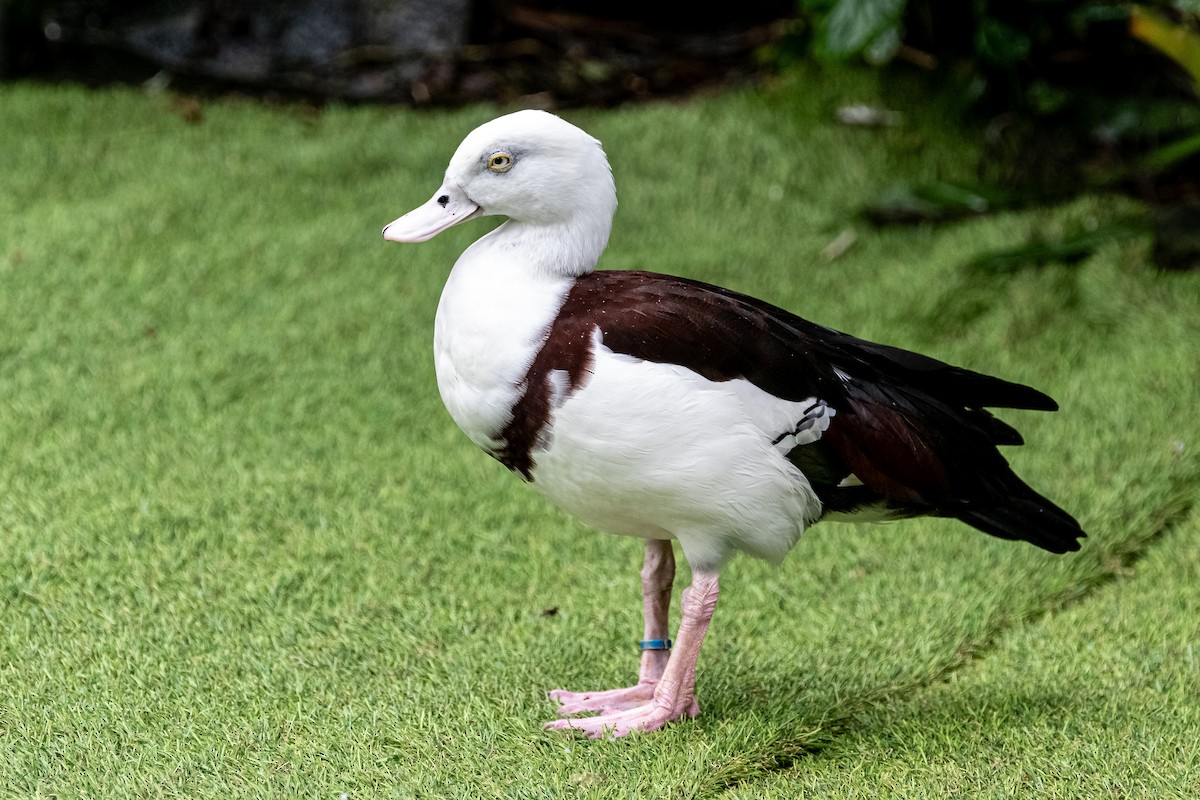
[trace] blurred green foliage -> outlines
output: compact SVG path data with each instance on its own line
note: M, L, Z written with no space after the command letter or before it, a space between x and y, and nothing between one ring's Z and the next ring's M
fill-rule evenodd
M1143 4L1109 0L797 0L807 22L806 52L821 61L838 62L859 58L877 66L915 66L935 87L951 93L966 119L984 120L982 153L976 181L1005 187L1022 205L1057 202L1083 191L1123 191L1156 206L1191 208L1196 226L1200 226L1200 24L1200 3L1195 0L1147 0ZM867 208L868 219L883 216L886 221L943 221L963 216L958 206L927 202L939 187L903 187L903 197L921 197L922 203L904 202L897 216L895 197L881 198ZM1185 258L1173 258L1171 266L1200 264L1200 249L1184 248ZM987 196L1000 190L987 185L962 187L971 194ZM1154 224L1155 237L1170 236L1175 227Z
M1183 41L1200 21L1200 3L1190 0L1150 0L1140 5L1119 0L879 0L797 0L803 16L811 21L810 53L825 61L860 57L877 66L903 60L955 81L964 90L964 99L987 110L1016 110L1051 115L1096 94L1127 97L1170 96L1177 100L1194 89L1173 63L1146 47L1147 37L1137 35L1138 20L1144 30L1152 19L1160 29L1159 40ZM1176 53L1166 52L1189 69Z

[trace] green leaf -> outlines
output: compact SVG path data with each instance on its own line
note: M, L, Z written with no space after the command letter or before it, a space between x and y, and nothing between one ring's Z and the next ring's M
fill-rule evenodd
M868 46L863 53L865 60L873 65L879 66L887 63L895 56L901 45L901 30L899 26L893 26L884 29Z
M1194 89L1200 89L1200 35L1183 25L1173 23L1139 6L1134 6L1130 18L1130 35L1157 49L1180 65L1191 77Z
M898 45L900 22L908 0L839 0L826 19L825 38L828 54L835 56L848 56L861 52L890 30Z
M1144 168L1153 174L1161 173L1187 159L1200 155L1200 134L1196 134L1161 147L1147 154L1142 163Z
M977 36L977 50L982 60L997 64L1011 64L1025 60L1029 55L1032 45L1030 38L1026 33L990 17L985 17L981 22Z
M1112 241L1124 241L1143 235L1147 232L1147 223L1141 218L1130 217L1111 221L1106 224L1091 230L1081 230L1054 236L1035 234L1024 243L1013 247L990 251L975 256L966 264L970 268L994 274L1009 274L1030 266L1040 266L1052 263L1074 264L1090 256L1102 246Z
M988 213L1013 204L1013 198L995 188L971 187L942 181L921 185L915 185L904 182L895 184L887 189L873 202L862 211L865 217L875 225L901 224L914 224L926 222L940 222Z

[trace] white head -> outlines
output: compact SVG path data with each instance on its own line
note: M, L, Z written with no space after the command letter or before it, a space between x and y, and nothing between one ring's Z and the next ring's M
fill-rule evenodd
M577 275L590 270L606 244L617 201L610 168L599 142L581 129L552 114L532 109L501 116L473 130L461 143L447 167L443 183L429 201L383 228L384 239L400 242L421 242L456 224L479 216L500 215L511 220L497 232L524 242L535 259L557 258L555 269ZM557 242L559 252L549 252Z

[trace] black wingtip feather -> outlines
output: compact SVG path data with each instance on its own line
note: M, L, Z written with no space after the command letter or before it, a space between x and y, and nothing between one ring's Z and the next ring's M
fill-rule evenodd
M948 364L927 356L887 345L860 340L845 334L831 332L839 340L851 342L879 368L884 362L902 370L910 383L947 400L952 399L963 406L979 408L984 407L1053 411L1057 411L1059 407L1056 401L1048 395L1032 387Z
M993 444L998 445L1020 446L1024 444L1024 440L1019 431L996 417L984 409L970 409L969 413L972 419L989 437Z
M1047 411L1059 411L1059 405L1052 397L1032 387L992 377L989 382L989 396L993 399L987 404L995 407Z
M1087 537L1078 522L1069 514L1047 499L1028 488L1027 495L1008 498L1005 502L988 507L972 507L955 510L953 516L986 533L1003 539L1027 541L1052 553L1061 554L1079 550L1081 545L1078 540Z
M959 368L950 368L946 377L947 388L956 393L967 406L1020 409L1046 411L1057 411L1059 407L1058 403L1048 395L1030 386Z

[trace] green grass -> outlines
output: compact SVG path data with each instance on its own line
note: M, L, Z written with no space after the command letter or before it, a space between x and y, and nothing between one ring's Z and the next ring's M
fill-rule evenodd
M330 109L319 115L234 101L207 103L202 123L186 124L166 97L21 85L0 88L0 797L628 797L651 796L1192 797L1200 770L1197 496L1200 492L1200 275L1158 275L1147 263L1146 242L1108 245L1086 262L1000 277L974 277L960 266L975 252L1126 209L1113 198L1085 198L1056 211L1007 214L939 229L858 230L857 245L831 265L818 256L862 200L897 179L959 178L974 169L972 137L946 128L946 110L917 96L885 98L909 111L910 126L885 132L844 129L831 121L836 102L878 100L883 91L864 75L801 73L769 89L571 116L606 142L622 201L605 265L682 273L760 295L815 320L1042 387L1063 404L1060 414L1009 413L1031 444L1009 454L1022 475L1077 514L1091 535L1080 554L1059 558L943 521L814 528L780 569L744 559L732 563L698 678L703 717L648 736L598 743L541 732L546 689L616 686L633 678L640 621L639 542L595 534L548 506L465 440L439 406L429 353L437 294L453 259L487 224L460 227L421 247L384 244L381 225L429 197L458 139L496 110Z

